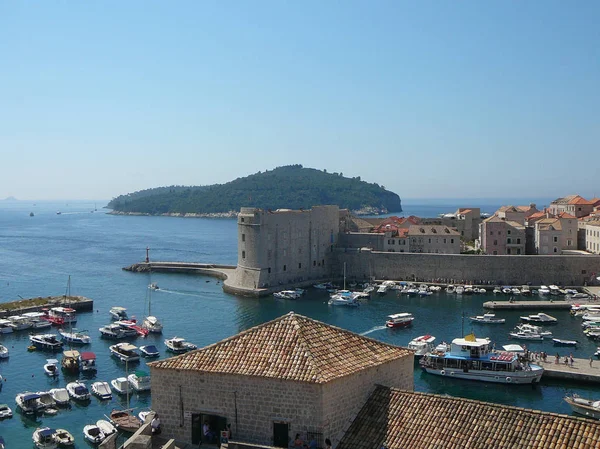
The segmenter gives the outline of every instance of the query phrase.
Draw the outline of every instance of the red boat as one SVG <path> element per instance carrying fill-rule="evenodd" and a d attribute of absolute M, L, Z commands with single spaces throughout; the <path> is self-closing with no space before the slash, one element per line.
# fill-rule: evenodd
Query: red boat
<path fill-rule="evenodd" d="M 144 337 L 148 335 L 149 331 L 149 330 L 137 325 L 137 321 L 134 319 L 130 320 L 120 320 L 115 322 L 115 324 L 117 324 L 123 327 L 132 329 L 136 331 L 138 335 L 142 336 Z"/>
<path fill-rule="evenodd" d="M 414 318 L 411 313 L 399 313 L 397 314 L 389 315 L 386 322 L 386 326 L 392 328 L 407 327 L 411 325 Z"/>
<path fill-rule="evenodd" d="M 50 309 L 46 308 L 41 309 L 44 314 L 42 318 L 50 322 L 54 325 L 58 326 L 62 326 L 66 323 L 75 323 L 77 320 L 76 315 L 76 310 L 71 308 L 65 307 L 54 307 Z"/>

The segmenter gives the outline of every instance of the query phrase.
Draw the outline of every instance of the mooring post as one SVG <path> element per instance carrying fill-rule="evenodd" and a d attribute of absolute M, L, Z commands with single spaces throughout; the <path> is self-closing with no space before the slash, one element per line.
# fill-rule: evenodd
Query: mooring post
<path fill-rule="evenodd" d="M 150 248 L 148 246 L 146 249 L 146 257 L 145 262 L 148 263 L 149 263 L 149 252 Z"/>

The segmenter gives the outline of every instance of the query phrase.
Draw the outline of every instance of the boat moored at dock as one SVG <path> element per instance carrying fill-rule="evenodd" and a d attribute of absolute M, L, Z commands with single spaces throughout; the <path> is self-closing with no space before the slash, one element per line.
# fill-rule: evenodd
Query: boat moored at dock
<path fill-rule="evenodd" d="M 436 337 L 428 334 L 421 336 L 417 337 L 409 342 L 407 346 L 411 350 L 415 351 L 415 359 L 420 358 L 429 352 L 433 351 L 434 347 L 433 342 L 434 344 Z"/>
<path fill-rule="evenodd" d="M 81 401 L 86 401 L 90 399 L 90 393 L 87 387 L 83 382 L 79 381 L 74 381 L 66 385 L 66 388 L 71 398 Z"/>
<path fill-rule="evenodd" d="M 557 324 L 558 320 L 554 317 L 542 312 L 533 315 L 523 316 L 519 317 L 524 323 L 548 325 L 549 324 Z"/>
<path fill-rule="evenodd" d="M 165 340 L 164 342 L 167 347 L 170 351 L 178 354 L 180 353 L 184 353 L 197 348 L 197 346 L 191 343 L 180 337 L 175 337 Z"/>
<path fill-rule="evenodd" d="M 39 349 L 43 349 L 47 350 L 56 351 L 60 350 L 64 344 L 59 340 L 55 334 L 32 334 L 29 338 L 33 346 Z"/>
<path fill-rule="evenodd" d="M 505 323 L 506 320 L 503 318 L 496 318 L 495 314 L 491 313 L 485 313 L 484 315 L 478 316 L 473 316 L 469 317 L 470 320 L 475 323 L 484 324 L 501 324 Z"/>
<path fill-rule="evenodd" d="M 149 373 L 141 370 L 140 370 L 128 375 L 127 379 L 128 379 L 129 383 L 133 389 L 138 392 L 149 391 L 151 387 L 151 382 Z"/>
<path fill-rule="evenodd" d="M 135 362 L 139 361 L 140 357 L 139 353 L 137 351 L 137 347 L 129 343 L 119 343 L 110 346 L 109 349 L 112 355 L 118 359 L 124 362 Z"/>
<path fill-rule="evenodd" d="M 581 415 L 586 416 L 586 417 L 599 420 L 600 418 L 600 400 L 596 400 L 586 399 L 582 398 L 575 394 L 569 396 L 566 396 L 564 399 L 574 412 Z"/>

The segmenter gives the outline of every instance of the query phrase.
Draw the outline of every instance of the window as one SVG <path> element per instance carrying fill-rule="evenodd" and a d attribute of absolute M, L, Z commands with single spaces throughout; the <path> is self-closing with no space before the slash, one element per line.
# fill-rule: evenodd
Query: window
<path fill-rule="evenodd" d="M 510 235 L 511 234 L 511 230 L 507 230 L 507 234 Z"/>
<path fill-rule="evenodd" d="M 555 236 L 554 235 L 553 240 L 555 243 L 558 242 L 558 238 L 559 237 Z"/>
<path fill-rule="evenodd" d="M 496 240 L 494 240 L 493 243 L 493 245 L 496 245 L 494 246 L 498 245 L 498 241 Z"/>
<path fill-rule="evenodd" d="M 302 264 L 300 262 L 298 265 L 299 270 L 300 269 L 302 268 Z"/>
<path fill-rule="evenodd" d="M 242 224 L 244 222 L 244 218 L 242 216 L 241 220 Z"/>
<path fill-rule="evenodd" d="M 268 267 L 268 272 L 270 275 L 271 271 L 271 267 Z"/>
<path fill-rule="evenodd" d="M 447 243 L 447 239 L 445 237 L 443 240 L 444 245 L 445 244 Z"/>
<path fill-rule="evenodd" d="M 556 253 L 557 253 L 557 249 L 558 248 L 554 247 L 553 252 Z"/>
<path fill-rule="evenodd" d="M 283 265 L 283 271 L 286 271 L 287 267 L 286 265 Z"/>
<path fill-rule="evenodd" d="M 508 255 L 512 254 L 511 253 L 511 249 L 509 248 L 507 248 L 506 253 Z"/>
<path fill-rule="evenodd" d="M 246 255 L 245 251 L 242 251 L 242 259 L 245 259 L 245 255 Z"/>
<path fill-rule="evenodd" d="M 313 260 L 313 267 L 316 266 L 316 260 Z"/>
<path fill-rule="evenodd" d="M 572 240 L 568 239 L 567 242 L 567 246 L 571 246 L 572 244 Z"/>
<path fill-rule="evenodd" d="M 322 259 L 322 266 L 325 266 L 325 261 L 326 260 Z"/>
<path fill-rule="evenodd" d="M 451 244 L 455 243 L 454 242 L 454 239 L 451 239 Z"/>
<path fill-rule="evenodd" d="M 507 244 L 511 244 L 511 238 L 507 238 Z"/>
<path fill-rule="evenodd" d="M 242 242 L 245 242 L 245 234 L 242 234 L 241 238 Z"/>
<path fill-rule="evenodd" d="M 517 238 L 517 244 L 520 244 L 521 243 L 521 239 L 519 238 Z"/>
<path fill-rule="evenodd" d="M 428 241 L 429 244 L 431 244 L 431 238 L 429 238 Z"/>
<path fill-rule="evenodd" d="M 518 256 L 519 255 L 521 254 L 521 249 L 519 248 L 518 247 L 516 251 Z"/>
<path fill-rule="evenodd" d="M 493 231 L 490 231 L 490 235 L 493 235 Z"/>
<path fill-rule="evenodd" d="M 497 255 L 498 254 L 496 250 L 494 250 L 493 253 L 493 255 Z"/>

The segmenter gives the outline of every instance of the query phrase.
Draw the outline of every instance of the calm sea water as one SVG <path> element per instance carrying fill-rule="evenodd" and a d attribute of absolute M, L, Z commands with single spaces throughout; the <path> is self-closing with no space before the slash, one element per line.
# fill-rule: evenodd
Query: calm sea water
<path fill-rule="evenodd" d="M 125 375 L 125 366 L 109 356 L 108 346 L 113 342 L 100 339 L 98 328 L 110 321 L 108 310 L 117 305 L 126 307 L 131 315 L 144 316 L 150 279 L 148 275 L 125 272 L 121 268 L 144 258 L 146 245 L 151 248 L 151 259 L 158 260 L 213 262 L 235 264 L 237 258 L 236 221 L 228 219 L 189 219 L 154 217 L 128 217 L 107 215 L 102 210 L 92 213 L 93 203 L 52 203 L 0 202 L 0 301 L 64 294 L 69 274 L 72 293 L 94 299 L 94 312 L 79 314 L 77 328 L 89 330 L 94 340 L 88 349 L 97 353 L 99 369 L 95 378 L 87 379 L 88 387 L 95 379 L 107 381 Z M 235 297 L 224 293 L 218 280 L 206 277 L 155 273 L 152 278 L 162 289 L 152 294 L 152 310 L 165 324 L 164 334 L 137 340 L 137 345 L 154 343 L 165 357 L 163 338 L 179 335 L 200 346 L 208 345 L 243 330 L 293 311 L 392 344 L 405 345 L 415 336 L 432 333 L 441 341 L 460 336 L 463 325 L 461 317 L 482 313 L 481 304 L 492 296 L 466 296 L 461 299 L 441 293 L 424 299 L 399 297 L 392 293 L 376 298 L 356 309 L 336 308 L 327 305 L 327 295 L 313 291 L 299 301 L 282 301 L 271 298 L 252 299 Z M 25 391 L 40 391 L 61 386 L 74 379 L 61 374 L 56 381 L 43 376 L 43 363 L 54 355 L 40 351 L 28 352 L 28 333 L 21 332 L 2 336 L 0 341 L 10 349 L 10 359 L 0 361 L 0 373 L 7 379 L 0 394 L 0 402 L 9 404 L 15 413 L 14 417 L 0 422 L 0 433 L 7 441 L 9 447 L 29 447 L 33 430 L 41 425 L 68 429 L 76 438 L 78 447 L 86 447 L 82 434 L 83 426 L 103 418 L 112 408 L 125 406 L 125 399 L 116 396 L 110 401 L 100 401 L 94 397 L 88 405 L 73 405 L 52 417 L 45 416 L 33 421 L 16 411 L 15 394 Z M 600 387 L 544 381 L 538 386 L 505 386 L 440 378 L 414 370 L 415 390 L 445 394 L 562 413 L 571 413 L 562 399 L 567 391 L 600 398 Z M 588 358 L 596 347 L 582 335 L 579 320 L 569 316 L 568 312 L 553 312 L 561 323 L 552 329 L 557 337 L 580 339 L 583 344 L 573 352 L 575 357 Z M 465 320 L 464 331 L 474 330 L 478 336 L 489 336 L 498 346 L 509 342 L 507 333 L 519 320 L 519 312 L 503 312 L 498 314 L 507 319 L 507 325 L 471 327 Z M 405 311 L 413 313 L 416 318 L 413 328 L 400 330 L 386 329 L 383 325 L 386 315 Z M 430 215 L 457 209 L 453 204 L 415 205 L 407 204 L 405 214 Z M 151 407 L 150 394 L 134 394 L 129 405 L 138 411 Z M 529 344 L 532 350 L 557 353 L 551 342 Z M 129 370 L 144 368 L 144 361 Z M 562 355 L 570 350 L 560 349 Z"/>

